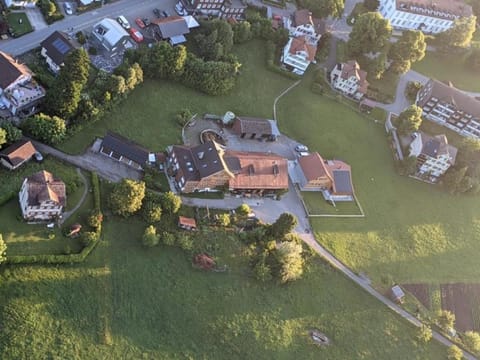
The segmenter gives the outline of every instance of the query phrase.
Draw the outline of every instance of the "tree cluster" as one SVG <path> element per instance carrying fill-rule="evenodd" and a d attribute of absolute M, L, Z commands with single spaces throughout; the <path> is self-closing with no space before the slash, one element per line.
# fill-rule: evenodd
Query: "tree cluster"
<path fill-rule="evenodd" d="M 299 0 L 298 3 L 301 8 L 305 8 L 310 10 L 315 17 L 322 18 L 326 18 L 330 16 L 336 18 L 340 18 L 343 13 L 345 2 L 344 0 Z"/>
<path fill-rule="evenodd" d="M 388 57 L 391 62 L 390 68 L 397 74 L 403 74 L 410 70 L 412 63 L 422 60 L 425 55 L 426 47 L 425 37 L 422 31 L 406 30 L 402 34 L 398 41 L 392 44 L 388 53 Z"/>
<path fill-rule="evenodd" d="M 5 139 L 5 143 L 8 145 L 12 144 L 22 138 L 22 130 L 16 127 L 9 121 L 3 121 L 5 122 L 0 122 L 0 147 L 2 143 L 2 133 L 4 133 Z"/>
<path fill-rule="evenodd" d="M 125 217 L 131 216 L 141 209 L 143 200 L 145 196 L 145 184 L 144 182 L 128 179 L 124 179 L 115 185 L 109 197 L 108 202 L 113 213 Z"/>
<path fill-rule="evenodd" d="M 59 143 L 65 139 L 66 133 L 66 126 L 65 121 L 57 116 L 51 116 L 41 113 L 39 113 L 31 117 L 24 121 L 23 125 L 23 129 L 29 134 L 35 138 L 48 144 L 55 144 Z"/>
<path fill-rule="evenodd" d="M 464 49 L 470 46 L 474 33 L 476 29 L 476 16 L 472 16 L 468 17 L 462 17 L 455 19 L 453 27 L 441 33 L 436 36 L 436 42 L 438 43 L 440 50 L 444 51 L 449 52 L 453 50 L 457 50 Z"/>
<path fill-rule="evenodd" d="M 451 167 L 443 177 L 443 185 L 453 194 L 465 193 L 472 194 L 476 194 L 480 193 L 480 141 L 472 138 L 465 138 L 459 147 L 456 160 L 455 166 Z"/>
<path fill-rule="evenodd" d="M 379 12 L 368 12 L 358 16 L 358 17 L 354 24 L 347 44 L 348 48 L 348 52 L 351 57 L 355 57 L 361 55 L 371 53 L 385 52 L 392 32 L 392 28 L 389 21 L 383 18 Z"/>
<path fill-rule="evenodd" d="M 421 125 L 422 121 L 422 109 L 415 105 L 411 105 L 399 114 L 397 121 L 397 129 L 399 133 L 405 135 L 414 132 L 418 131 Z"/>

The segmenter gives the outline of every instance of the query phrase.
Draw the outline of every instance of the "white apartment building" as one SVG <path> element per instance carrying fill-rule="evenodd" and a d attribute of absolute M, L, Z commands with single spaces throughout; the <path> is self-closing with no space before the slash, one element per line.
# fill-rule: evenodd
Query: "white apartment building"
<path fill-rule="evenodd" d="M 281 61 L 286 67 L 296 74 L 303 75 L 310 63 L 315 62 L 315 55 L 317 50 L 317 46 L 308 42 L 305 36 L 301 36 L 297 37 L 291 37 L 288 42 L 284 48 L 282 56 Z"/>
<path fill-rule="evenodd" d="M 422 132 L 414 133 L 415 138 L 410 145 L 410 156 L 415 156 L 417 159 L 417 175 L 428 175 L 430 180 L 434 182 L 452 166 L 454 165 L 457 153 L 457 148 L 448 144 L 448 141 L 445 135 L 430 136 Z"/>
<path fill-rule="evenodd" d="M 367 73 L 363 70 L 361 70 L 359 65 L 355 60 L 351 60 L 346 63 L 338 63 L 330 73 L 330 81 L 332 86 L 344 94 L 357 100 L 360 100 L 366 93 L 368 88 Z"/>
<path fill-rule="evenodd" d="M 460 90 L 455 88 L 452 84 L 445 84 L 431 78 L 417 94 L 416 102 L 417 106 L 421 107 L 425 118 L 448 128 L 466 137 L 480 138 L 480 102 L 474 98 Z"/>
<path fill-rule="evenodd" d="M 316 45 L 318 42 L 321 36 L 325 31 L 325 24 L 322 20 L 313 18 L 311 12 L 307 9 L 302 9 L 295 12 L 292 18 L 289 17 L 285 18 L 285 28 L 289 30 L 289 37 L 299 37 L 304 36 L 309 43 Z"/>
<path fill-rule="evenodd" d="M 462 17 L 468 17 L 472 15 L 472 8 L 462 0 L 380 0 L 380 4 L 379 11 L 383 17 L 389 20 L 393 28 L 403 30 L 420 30 L 426 33 L 436 34 L 447 30 L 453 26 L 455 19 Z"/>

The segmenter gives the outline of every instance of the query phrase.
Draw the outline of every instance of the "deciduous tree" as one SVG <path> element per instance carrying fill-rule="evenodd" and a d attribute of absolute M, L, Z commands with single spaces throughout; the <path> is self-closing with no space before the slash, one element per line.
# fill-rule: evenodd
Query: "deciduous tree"
<path fill-rule="evenodd" d="M 480 353 L 480 334 L 474 331 L 469 331 L 465 332 L 462 338 L 462 340 L 466 347 L 471 351 L 476 354 Z"/>
<path fill-rule="evenodd" d="M 389 21 L 383 18 L 379 12 L 368 12 L 358 16 L 356 21 L 349 36 L 348 49 L 350 56 L 356 56 L 368 53 L 376 53 L 383 50 L 388 42 L 392 32 L 392 28 Z"/>
<path fill-rule="evenodd" d="M 145 183 L 140 181 L 136 181 L 129 179 L 124 179 L 115 185 L 109 197 L 109 204 L 112 210 L 115 214 L 127 217 L 134 214 L 141 208 L 143 200 L 145 196 Z"/>
<path fill-rule="evenodd" d="M 426 44 L 424 35 L 422 31 L 405 30 L 402 34 L 398 41 L 392 44 L 388 54 L 389 58 L 392 62 L 391 66 L 393 71 L 399 74 L 406 73 L 410 68 L 412 63 L 419 61 L 425 56 Z"/>
<path fill-rule="evenodd" d="M 418 130 L 422 122 L 422 109 L 416 105 L 412 105 L 408 107 L 408 108 L 401 112 L 398 118 L 398 125 L 397 130 L 402 134 L 407 134 Z"/>
<path fill-rule="evenodd" d="M 235 44 L 239 44 L 244 43 L 249 40 L 250 40 L 252 36 L 251 29 L 251 24 L 247 21 L 236 22 L 233 26 L 232 24 L 233 37 L 233 41 Z"/>
<path fill-rule="evenodd" d="M 432 338 L 432 331 L 430 327 L 425 325 L 423 325 L 418 329 L 417 340 L 421 343 L 428 343 Z"/>
<path fill-rule="evenodd" d="M 279 278 L 282 283 L 284 283 L 298 279 L 302 276 L 303 272 L 303 268 L 304 262 L 302 255 L 302 245 L 294 242 L 281 242 L 277 247 L 275 254 L 277 260 L 280 265 Z"/>
<path fill-rule="evenodd" d="M 437 312 L 437 322 L 440 327 L 445 330 L 448 330 L 454 327 L 455 319 L 455 315 L 451 312 L 447 310 L 441 310 Z"/>
<path fill-rule="evenodd" d="M 11 144 L 21 139 L 22 137 L 22 131 L 11 123 L 7 121 L 1 123 L 0 128 L 6 131 L 6 143 Z M 1 134 L 0 136 L 0 143 L 1 141 Z"/>
<path fill-rule="evenodd" d="M 470 46 L 473 35 L 476 29 L 476 16 L 471 16 L 469 17 L 461 17 L 455 20 L 453 27 L 437 35 L 437 40 L 440 45 L 440 48 L 447 51 L 453 48 L 466 48 Z"/>
<path fill-rule="evenodd" d="M 300 0 L 299 3 L 302 8 L 308 9 L 312 12 L 315 17 L 322 18 L 326 18 L 330 16 L 337 18 L 341 18 L 344 8 L 345 0 Z"/>
<path fill-rule="evenodd" d="M 447 351 L 447 356 L 449 360 L 462 360 L 463 358 L 463 352 L 458 346 L 454 345 L 453 345 L 449 347 Z"/>
<path fill-rule="evenodd" d="M 65 138 L 66 132 L 66 126 L 64 120 L 56 116 L 49 116 L 42 113 L 33 116 L 27 119 L 24 123 L 24 130 L 34 137 L 48 144 L 56 144 L 60 142 Z"/>
<path fill-rule="evenodd" d="M 157 245 L 158 245 L 160 237 L 159 236 L 156 231 L 156 228 L 152 225 L 151 225 L 146 228 L 142 237 L 142 244 L 147 247 L 153 247 Z"/>
<path fill-rule="evenodd" d="M 297 225 L 298 221 L 296 217 L 290 213 L 282 213 L 279 217 L 271 226 L 270 231 L 271 235 L 277 238 L 281 238 L 292 231 L 295 227 Z"/>
<path fill-rule="evenodd" d="M 173 193 L 173 192 L 170 191 L 163 194 L 162 193 L 161 199 L 161 203 L 163 211 L 168 213 L 171 214 L 176 214 L 179 210 L 182 204 L 181 198 Z"/>

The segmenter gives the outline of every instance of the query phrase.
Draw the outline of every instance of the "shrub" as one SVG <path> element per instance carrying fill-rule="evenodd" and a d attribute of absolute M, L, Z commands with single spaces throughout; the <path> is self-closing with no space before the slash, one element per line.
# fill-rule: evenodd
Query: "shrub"
<path fill-rule="evenodd" d="M 162 232 L 161 236 L 160 236 L 164 245 L 171 246 L 175 245 L 175 241 L 176 241 L 174 234 L 165 231 L 163 232 Z"/>
<path fill-rule="evenodd" d="M 77 41 L 82 45 L 84 45 L 86 42 L 87 41 L 85 36 L 83 32 L 82 31 L 78 31 L 76 34 Z"/>
<path fill-rule="evenodd" d="M 218 225 L 225 227 L 226 227 L 230 226 L 231 222 L 229 214 L 225 213 L 223 214 L 218 215 L 217 221 Z"/>
<path fill-rule="evenodd" d="M 193 250 L 193 241 L 190 236 L 184 233 L 180 233 L 177 239 L 178 244 L 182 250 L 186 251 L 190 251 Z"/>
<path fill-rule="evenodd" d="M 417 340 L 421 343 L 428 343 L 432 338 L 432 331 L 430 327 L 425 325 L 423 325 L 418 329 Z"/>
<path fill-rule="evenodd" d="M 98 240 L 99 236 L 96 232 L 84 232 L 81 236 L 81 241 L 84 247 L 86 247 L 90 245 Z"/>
<path fill-rule="evenodd" d="M 92 209 L 90 213 L 88 219 L 88 225 L 96 229 L 100 227 L 103 221 L 103 215 L 99 210 L 95 209 Z"/>
<path fill-rule="evenodd" d="M 462 339 L 463 342 L 468 349 L 477 355 L 480 351 L 480 334 L 476 332 L 472 331 L 466 331 Z"/>
<path fill-rule="evenodd" d="M 160 236 L 156 233 L 156 229 L 154 226 L 150 225 L 145 230 L 142 239 L 142 244 L 147 247 L 153 247 L 157 245 L 158 245 Z"/>

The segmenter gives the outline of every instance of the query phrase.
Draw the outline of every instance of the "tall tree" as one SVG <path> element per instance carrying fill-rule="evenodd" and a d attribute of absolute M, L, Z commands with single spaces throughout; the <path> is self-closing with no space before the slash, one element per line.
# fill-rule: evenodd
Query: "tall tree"
<path fill-rule="evenodd" d="M 280 269 L 279 276 L 282 283 L 295 280 L 300 278 L 303 273 L 303 269 L 304 261 L 302 255 L 302 245 L 294 242 L 281 242 L 277 247 L 275 254 L 277 260 L 280 265 Z"/>
<path fill-rule="evenodd" d="M 443 50 L 447 50 L 454 48 L 466 48 L 470 46 L 473 35 L 476 29 L 476 16 L 471 16 L 469 17 L 461 17 L 455 20 L 453 27 L 437 35 L 437 39 L 440 46 Z"/>
<path fill-rule="evenodd" d="M 341 17 L 343 13 L 345 2 L 344 0 L 299 0 L 299 3 L 302 8 L 306 8 L 310 10 L 315 17 L 322 18 L 326 18 L 330 16 L 337 18 Z"/>
<path fill-rule="evenodd" d="M 350 56 L 356 56 L 372 52 L 373 53 L 379 52 L 383 50 L 388 42 L 392 32 L 392 28 L 389 21 L 383 18 L 379 12 L 368 12 L 358 16 L 356 21 L 349 36 L 348 49 Z"/>
<path fill-rule="evenodd" d="M 126 217 L 132 215 L 140 210 L 145 194 L 145 183 L 128 179 L 123 179 L 120 183 L 116 184 L 109 197 L 109 205 L 114 213 Z"/>
<path fill-rule="evenodd" d="M 271 235 L 277 238 L 281 238 L 292 231 L 294 229 L 298 222 L 297 218 L 293 215 L 289 213 L 282 213 L 279 217 L 271 226 L 270 231 Z"/>
<path fill-rule="evenodd" d="M 22 137 L 22 131 L 18 128 L 8 121 L 6 121 L 0 124 L 0 128 L 4 130 L 6 133 L 6 141 L 9 145 L 21 139 Z M 0 132 L 0 143 L 1 141 L 1 130 Z"/>
<path fill-rule="evenodd" d="M 64 120 L 56 116 L 52 116 L 52 117 L 42 113 L 33 116 L 27 119 L 23 124 L 24 130 L 34 137 L 48 144 L 56 144 L 64 140 L 66 133 L 66 126 Z"/>
<path fill-rule="evenodd" d="M 425 56 L 426 44 L 424 35 L 422 31 L 405 30 L 400 37 L 391 47 L 388 54 L 389 59 L 393 61 L 391 69 L 397 73 L 406 73 L 410 68 L 412 63 L 419 61 Z"/>
<path fill-rule="evenodd" d="M 166 213 L 174 214 L 178 212 L 179 211 L 182 204 L 181 198 L 173 193 L 173 192 L 170 191 L 163 194 L 162 195 L 160 200 L 162 207 L 163 211 L 168 212 Z"/>
<path fill-rule="evenodd" d="M 402 134 L 407 134 L 418 130 L 422 122 L 422 109 L 416 105 L 412 105 L 408 107 L 408 108 L 401 112 L 398 118 L 398 131 Z"/>

